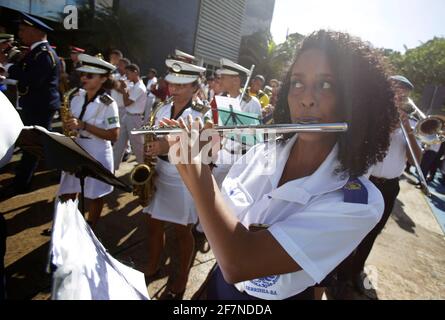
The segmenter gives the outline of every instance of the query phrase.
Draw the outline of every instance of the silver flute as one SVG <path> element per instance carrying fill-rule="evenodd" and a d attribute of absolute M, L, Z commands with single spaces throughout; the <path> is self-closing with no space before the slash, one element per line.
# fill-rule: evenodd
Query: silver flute
<path fill-rule="evenodd" d="M 270 133 L 281 134 L 286 133 L 315 132 L 343 132 L 347 131 L 348 127 L 347 123 L 297 123 L 293 124 L 282 124 L 260 125 L 215 126 L 209 130 L 214 130 L 223 135 L 228 134 L 259 134 L 257 133 L 265 134 Z M 151 127 L 143 126 L 143 127 L 130 131 L 134 135 L 147 134 L 151 133 L 157 135 L 180 134 L 184 130 L 177 127 Z"/>

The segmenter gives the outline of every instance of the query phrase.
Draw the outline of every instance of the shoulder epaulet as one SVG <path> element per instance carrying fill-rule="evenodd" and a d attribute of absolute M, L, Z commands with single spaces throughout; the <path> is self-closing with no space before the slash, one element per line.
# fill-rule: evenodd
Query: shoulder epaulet
<path fill-rule="evenodd" d="M 366 188 L 362 182 L 357 178 L 350 178 L 347 183 L 346 183 L 342 189 L 343 191 L 344 202 L 351 203 L 369 204 L 368 203 L 368 192 Z"/>
<path fill-rule="evenodd" d="M 201 112 L 199 113 L 205 114 L 209 109 L 210 111 L 210 107 L 204 105 L 195 101 L 193 101 L 192 104 L 191 108 L 196 111 Z"/>
<path fill-rule="evenodd" d="M 110 105 L 114 100 L 112 97 L 105 93 L 100 96 L 100 101 L 106 105 Z"/>
<path fill-rule="evenodd" d="M 56 66 L 56 60 L 52 51 L 48 49 L 45 45 L 44 45 L 40 47 L 40 51 L 35 55 L 34 59 L 36 60 L 39 56 L 40 54 L 44 53 L 48 53 L 51 59 L 53 67 Z"/>

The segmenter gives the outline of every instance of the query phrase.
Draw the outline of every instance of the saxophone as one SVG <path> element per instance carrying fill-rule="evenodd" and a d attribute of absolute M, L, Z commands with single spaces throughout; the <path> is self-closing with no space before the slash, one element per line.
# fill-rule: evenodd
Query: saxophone
<path fill-rule="evenodd" d="M 156 191 L 154 180 L 155 176 L 155 169 L 157 157 L 153 156 L 149 156 L 145 154 L 149 143 L 156 140 L 156 135 L 153 133 L 149 133 L 144 135 L 144 163 L 139 164 L 135 166 L 132 170 L 130 174 L 130 180 L 133 186 L 133 195 L 138 196 L 140 205 L 144 207 L 148 206 L 152 200 Z M 159 104 L 159 106 L 153 110 L 150 116 L 147 126 L 151 128 L 154 124 L 156 114 L 162 104 Z"/>
<path fill-rule="evenodd" d="M 67 121 L 71 118 L 73 117 L 73 116 L 70 109 L 70 104 L 72 96 L 80 89 L 78 88 L 73 88 L 65 93 L 63 96 L 63 102 L 61 107 L 60 108 L 60 114 L 62 121 L 63 134 L 66 136 L 70 137 L 75 138 L 78 134 L 77 130 L 69 130 L 66 126 Z"/>

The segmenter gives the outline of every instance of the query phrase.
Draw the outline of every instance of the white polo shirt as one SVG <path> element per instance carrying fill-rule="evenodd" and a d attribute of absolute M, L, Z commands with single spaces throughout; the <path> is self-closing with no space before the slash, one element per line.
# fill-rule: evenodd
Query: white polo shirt
<path fill-rule="evenodd" d="M 256 145 L 233 165 L 223 183 L 222 194 L 242 224 L 247 228 L 253 223 L 268 224 L 268 230 L 290 256 L 303 268 L 299 271 L 280 275 L 273 275 L 236 284 L 237 289 L 257 298 L 273 300 L 289 298 L 320 282 L 348 256 L 381 218 L 384 208 L 383 198 L 378 189 L 366 178 L 360 176 L 358 189 L 350 192 L 359 192 L 362 196 L 367 194 L 367 203 L 353 203 L 344 200 L 345 194 L 343 188 L 348 182 L 348 177 L 334 174 L 334 170 L 338 167 L 337 152 L 338 148 L 336 145 L 315 173 L 310 176 L 290 181 L 277 188 L 280 179 L 291 149 L 297 137 L 295 136 L 287 142 L 281 142 Z"/>
<path fill-rule="evenodd" d="M 261 104 L 257 98 L 255 97 L 250 97 L 251 99 L 247 102 L 244 100 L 242 100 L 240 104 L 241 110 L 241 111 L 246 112 L 253 113 L 258 115 L 261 120 L 262 116 L 262 111 Z M 235 99 L 239 99 L 241 97 L 239 96 Z"/>
<path fill-rule="evenodd" d="M 147 97 L 147 90 L 142 80 L 139 80 L 139 81 L 129 88 L 129 99 L 135 102 L 128 106 L 126 106 L 126 112 L 132 114 L 143 114 L 145 110 L 145 108 Z"/>
<path fill-rule="evenodd" d="M 369 172 L 371 176 L 374 176 L 379 178 L 392 179 L 399 177 L 403 172 L 406 166 L 407 156 L 406 157 L 407 148 L 407 144 L 402 131 L 399 127 L 391 133 L 390 140 L 390 145 L 387 153 L 384 159 L 373 166 Z"/>

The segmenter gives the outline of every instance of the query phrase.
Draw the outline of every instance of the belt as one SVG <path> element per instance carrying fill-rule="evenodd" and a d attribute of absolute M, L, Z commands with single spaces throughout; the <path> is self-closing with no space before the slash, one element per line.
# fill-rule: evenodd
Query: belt
<path fill-rule="evenodd" d="M 127 115 L 136 116 L 144 116 L 144 113 L 134 113 L 126 112 Z"/>

